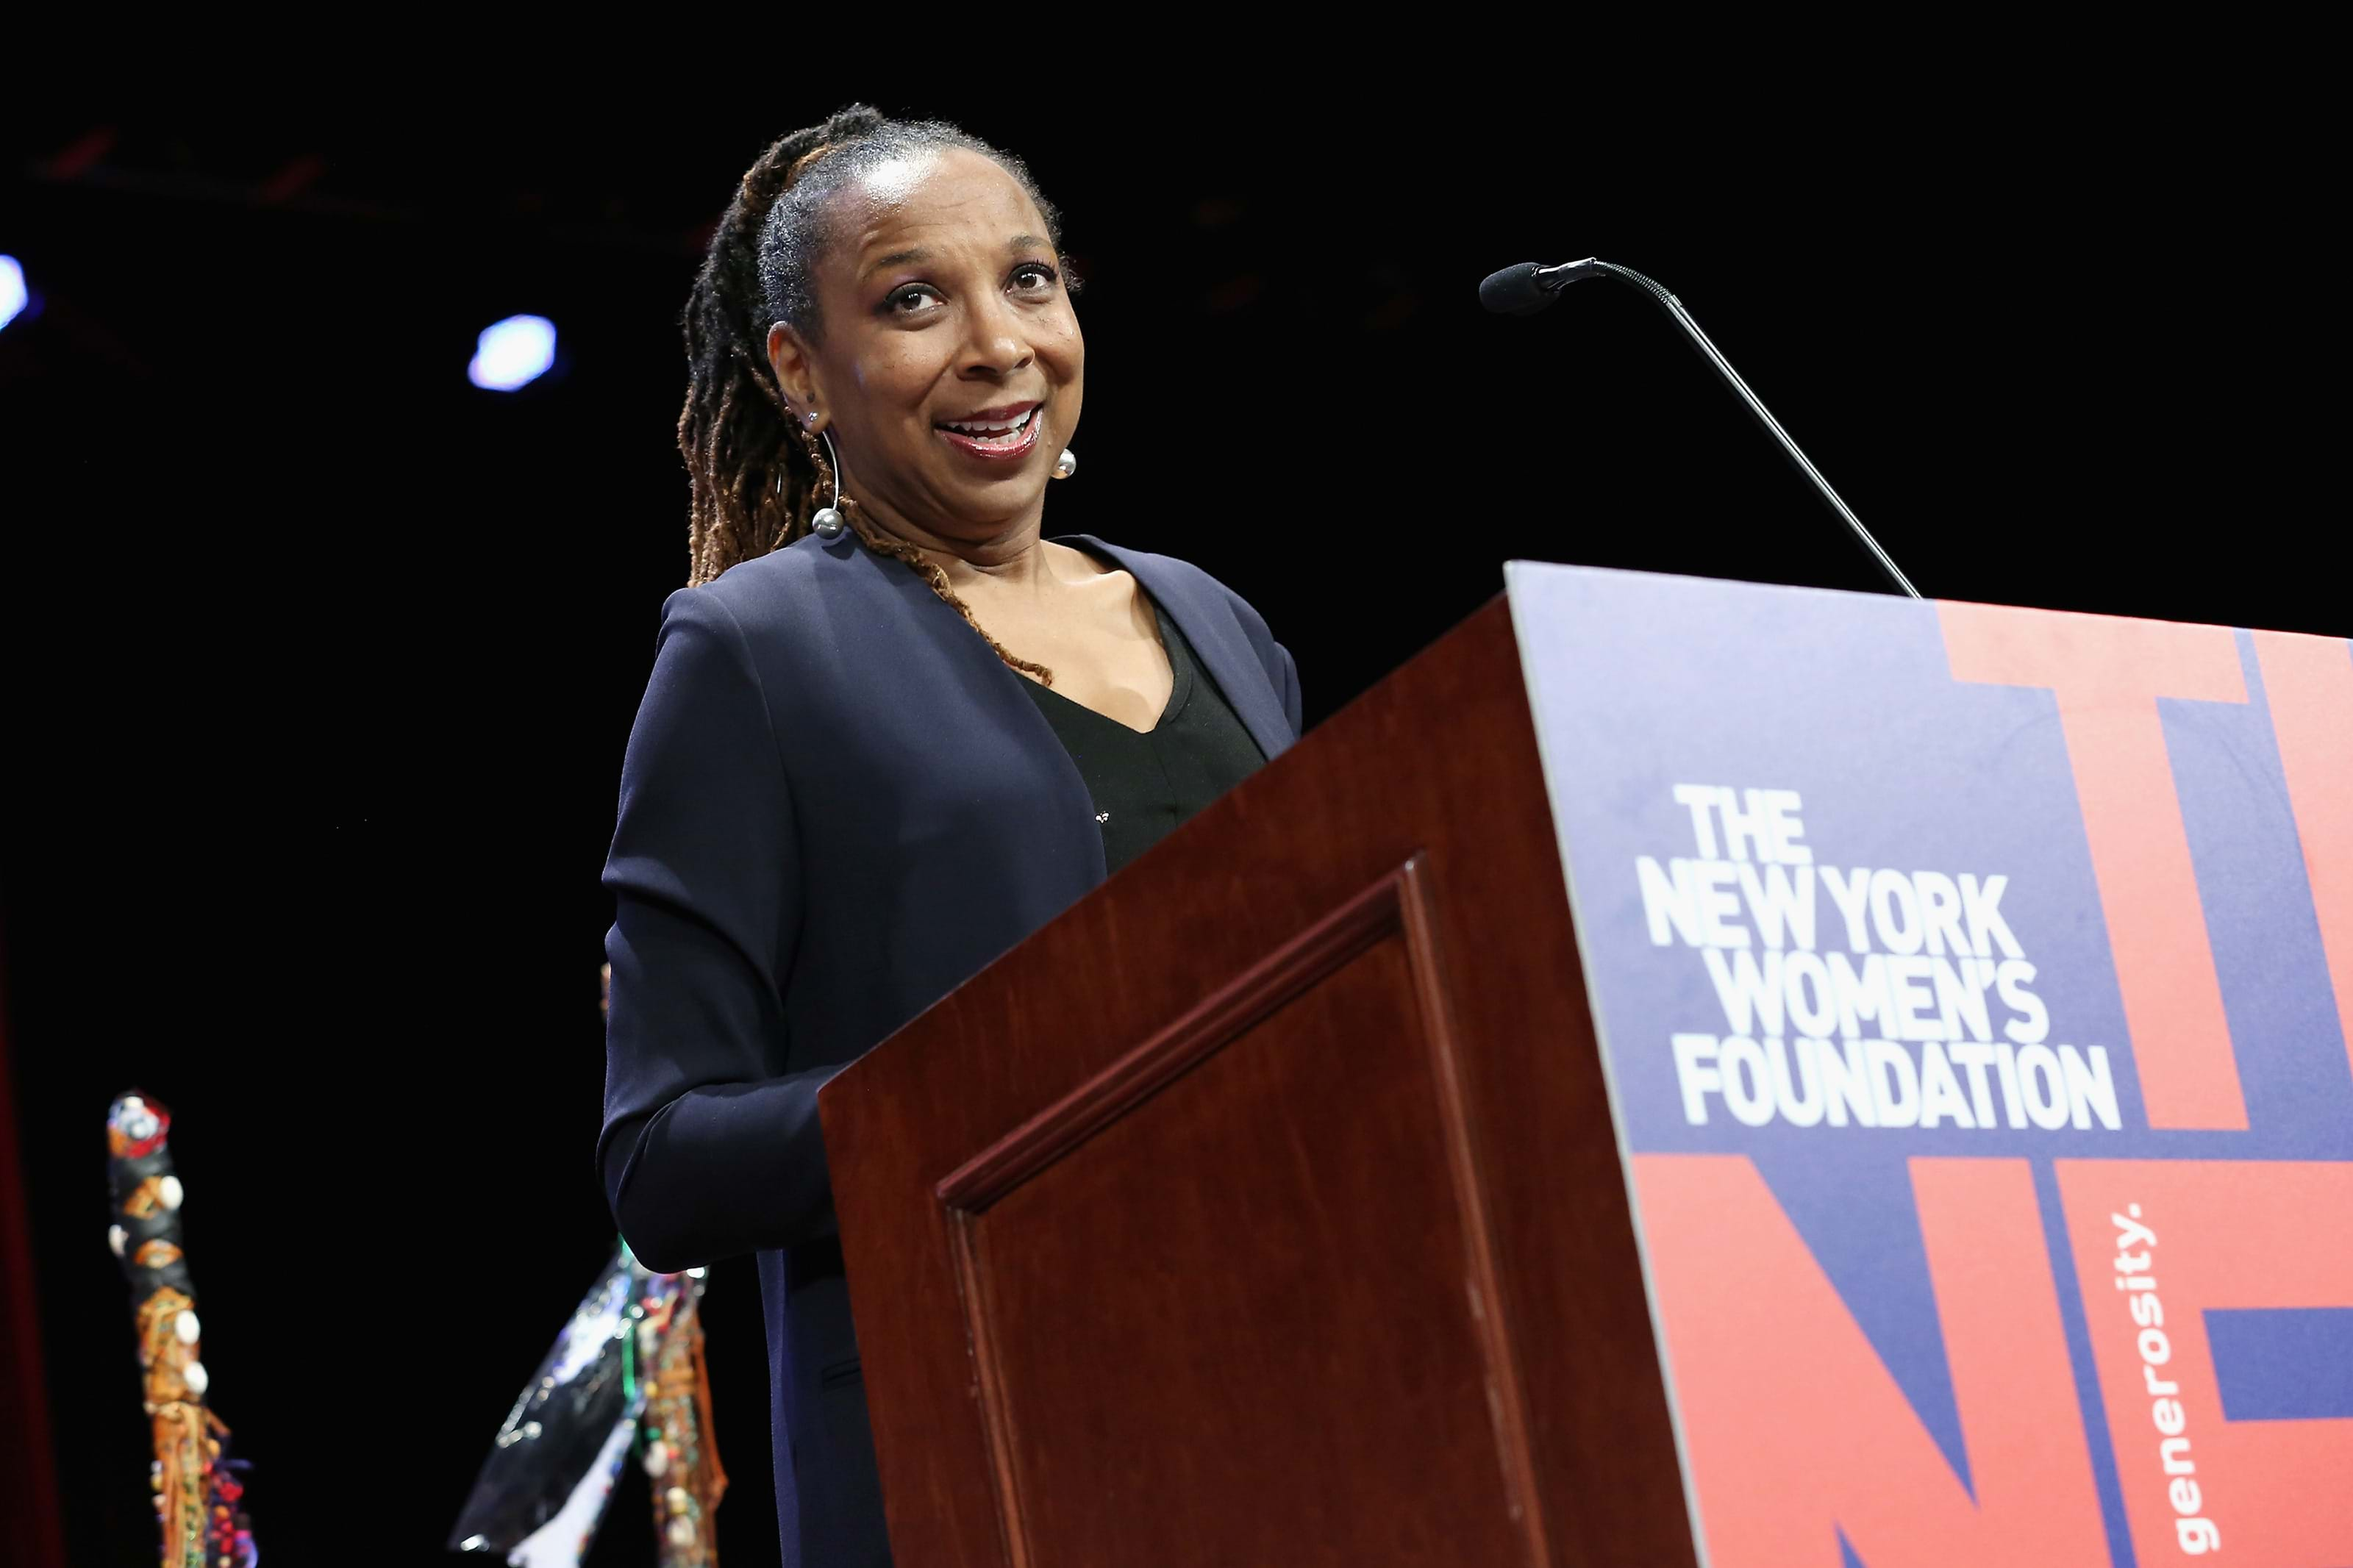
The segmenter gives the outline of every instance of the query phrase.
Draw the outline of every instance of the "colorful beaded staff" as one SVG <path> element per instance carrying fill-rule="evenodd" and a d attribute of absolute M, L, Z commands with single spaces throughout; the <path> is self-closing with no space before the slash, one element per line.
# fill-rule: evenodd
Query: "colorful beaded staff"
<path fill-rule="evenodd" d="M 665 1310 L 668 1321 L 657 1326 L 651 1310 L 638 1324 L 639 1363 L 651 1366 L 640 1424 L 641 1462 L 652 1486 L 660 1568 L 717 1568 L 713 1515 L 728 1483 L 712 1438 L 710 1388 L 704 1360 L 704 1338 L 698 1310 L 703 1272 L 696 1269 Z"/>
<path fill-rule="evenodd" d="M 112 1219 L 108 1241 L 132 1285 L 139 1357 L 155 1455 L 151 1475 L 160 1522 L 163 1568 L 251 1568 L 259 1560 L 248 1520 L 242 1510 L 241 1463 L 227 1458 L 227 1427 L 205 1406 L 209 1377 L 200 1357 L 200 1330 L 179 1220 L 184 1194 L 168 1149 L 170 1113 L 161 1103 L 133 1091 L 117 1100 L 109 1109 L 107 1126 Z"/>

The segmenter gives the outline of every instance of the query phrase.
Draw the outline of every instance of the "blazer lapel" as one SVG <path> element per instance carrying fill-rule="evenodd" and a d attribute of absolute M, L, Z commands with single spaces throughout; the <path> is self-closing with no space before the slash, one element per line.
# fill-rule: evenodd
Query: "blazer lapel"
<path fill-rule="evenodd" d="M 1128 570 L 1176 624 L 1253 740 L 1270 761 L 1296 741 L 1268 672 L 1230 609 L 1213 599 L 1216 590 L 1203 578 L 1173 570 L 1173 562 L 1150 552 L 1130 551 L 1082 533 L 1073 536 Z"/>
<path fill-rule="evenodd" d="M 1071 871 L 1085 879 L 1076 889 L 1058 889 L 1056 896 L 1071 902 L 1107 878 L 1107 865 L 1102 834 L 1092 819 L 1093 804 L 1081 771 L 1024 688 L 1028 678 L 1005 665 L 983 639 L 920 578 L 902 563 L 863 549 L 847 529 L 830 544 L 812 533 L 786 548 L 823 548 L 838 561 L 859 568 L 850 580 L 879 599 L 859 605 L 854 625 L 869 657 L 887 663 L 917 638 L 928 642 L 944 666 L 963 679 L 939 683 L 936 729 L 950 755 L 998 757 L 987 734 L 1022 736 L 1018 754 L 1044 773 L 1034 795 L 1060 841 L 1053 853 L 1037 858 L 1034 874 L 1055 882 Z"/>

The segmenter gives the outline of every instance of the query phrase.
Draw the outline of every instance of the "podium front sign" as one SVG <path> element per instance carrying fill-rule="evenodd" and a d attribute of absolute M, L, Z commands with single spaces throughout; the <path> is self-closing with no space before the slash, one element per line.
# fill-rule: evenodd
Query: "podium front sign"
<path fill-rule="evenodd" d="M 1712 1568 L 1962 1568 L 2217 1561 L 2303 1568 L 2353 1562 L 2353 644 L 2339 639 L 1514 563 L 1508 591 L 1634 1208 L 1694 1525 Z"/>

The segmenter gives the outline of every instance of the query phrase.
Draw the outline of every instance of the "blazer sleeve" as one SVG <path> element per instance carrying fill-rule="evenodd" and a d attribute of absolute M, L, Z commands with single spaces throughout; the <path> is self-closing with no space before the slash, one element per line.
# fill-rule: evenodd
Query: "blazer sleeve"
<path fill-rule="evenodd" d="M 600 1174 L 619 1231 L 647 1268 L 669 1273 L 754 1249 L 789 1246 L 830 1227 L 831 1202 L 815 1096 L 838 1067 L 788 1073 L 783 990 L 802 917 L 797 824 L 770 714 L 742 628 L 716 595 L 689 588 L 666 602 L 655 667 L 627 749 L 615 838 L 603 877 L 617 903 L 607 951 L 611 971 L 604 1123 L 596 1152 Z"/>
<path fill-rule="evenodd" d="M 1303 703 L 1296 662 L 1287 647 L 1275 639 L 1263 616 L 1245 598 L 1204 572 L 1200 575 L 1219 593 L 1223 595 L 1245 637 L 1264 668 L 1294 739 L 1303 734 Z"/>
<path fill-rule="evenodd" d="M 1299 677 L 1295 660 L 1285 647 L 1278 643 L 1273 646 L 1281 674 L 1277 683 L 1283 710 L 1294 736 L 1303 735 L 1303 706 Z"/>

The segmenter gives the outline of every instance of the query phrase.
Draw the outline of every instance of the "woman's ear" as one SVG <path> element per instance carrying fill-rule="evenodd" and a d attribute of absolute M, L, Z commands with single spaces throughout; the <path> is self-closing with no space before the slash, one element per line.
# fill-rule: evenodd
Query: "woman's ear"
<path fill-rule="evenodd" d="M 807 416 L 817 408 L 813 358 L 805 341 L 788 323 L 779 321 L 770 326 L 766 343 L 767 354 L 777 383 L 797 418 L 807 423 Z"/>

